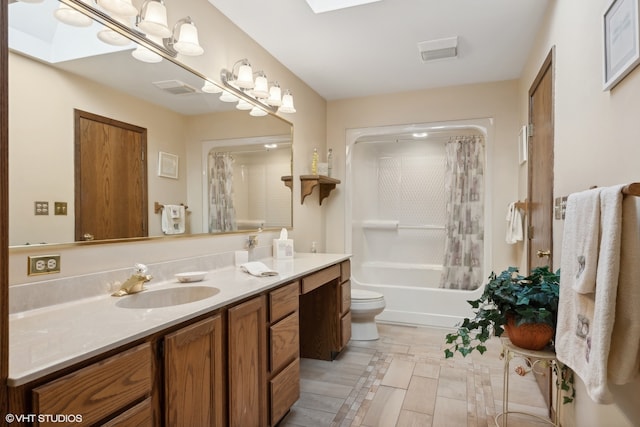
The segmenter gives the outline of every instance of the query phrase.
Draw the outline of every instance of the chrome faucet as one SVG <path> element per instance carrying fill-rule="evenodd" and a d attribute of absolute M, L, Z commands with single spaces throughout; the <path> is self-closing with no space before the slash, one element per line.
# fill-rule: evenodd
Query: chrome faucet
<path fill-rule="evenodd" d="M 147 274 L 148 268 L 143 264 L 135 264 L 134 268 L 134 272 L 120 287 L 117 291 L 112 294 L 112 296 L 120 297 L 125 295 L 129 295 L 143 291 L 145 289 L 143 285 L 152 279 L 152 276 Z"/>

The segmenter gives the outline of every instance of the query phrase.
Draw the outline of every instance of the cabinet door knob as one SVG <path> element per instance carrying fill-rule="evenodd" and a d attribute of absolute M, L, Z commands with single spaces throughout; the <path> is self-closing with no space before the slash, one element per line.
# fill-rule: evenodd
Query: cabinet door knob
<path fill-rule="evenodd" d="M 551 255 L 551 250 L 538 250 L 537 253 L 537 257 L 539 258 L 550 257 Z"/>

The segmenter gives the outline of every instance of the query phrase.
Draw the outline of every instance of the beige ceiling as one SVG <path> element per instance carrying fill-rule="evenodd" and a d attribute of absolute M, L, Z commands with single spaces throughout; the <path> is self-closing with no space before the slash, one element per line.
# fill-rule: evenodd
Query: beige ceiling
<path fill-rule="evenodd" d="M 305 0 L 208 0 L 218 9 L 295 74 L 327 100 L 331 100 L 454 85 L 515 79 L 519 77 L 547 7 L 554 0 L 386 0 L 318 14 L 314 14 Z M 458 58 L 423 64 L 418 49 L 418 42 L 446 38 L 458 36 Z"/>

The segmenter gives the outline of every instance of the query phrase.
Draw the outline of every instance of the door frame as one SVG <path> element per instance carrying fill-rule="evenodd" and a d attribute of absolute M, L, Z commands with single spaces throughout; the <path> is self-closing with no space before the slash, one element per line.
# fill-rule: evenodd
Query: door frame
<path fill-rule="evenodd" d="M 528 123 L 532 124 L 532 97 L 546 73 L 549 71 L 551 80 L 549 101 L 550 105 L 550 132 L 551 144 L 553 147 L 555 141 L 554 122 L 555 109 L 554 106 L 555 75 L 553 66 L 555 62 L 555 46 L 551 47 L 531 85 L 528 94 Z M 535 375 L 536 381 L 546 403 L 549 413 L 550 418 L 554 420 L 553 395 L 553 375 L 551 367 L 545 370 L 545 375 Z M 526 244 L 527 274 L 531 273 L 532 263 L 532 246 L 531 231 L 536 232 L 536 224 L 532 224 L 532 215 L 527 214 L 527 242 Z M 552 163 L 551 170 L 550 188 L 551 196 L 551 208 L 549 213 L 549 238 L 551 254 L 548 259 L 550 268 L 553 266 L 553 196 L 554 192 L 553 183 L 553 178 L 554 168 Z M 527 167 L 527 198 L 530 204 L 533 200 L 532 198 L 533 190 L 533 181 L 531 178 L 533 173 L 532 150 L 532 144 L 527 143 L 527 158 L 529 159 Z M 531 207 L 530 205 L 527 212 L 530 212 Z"/>

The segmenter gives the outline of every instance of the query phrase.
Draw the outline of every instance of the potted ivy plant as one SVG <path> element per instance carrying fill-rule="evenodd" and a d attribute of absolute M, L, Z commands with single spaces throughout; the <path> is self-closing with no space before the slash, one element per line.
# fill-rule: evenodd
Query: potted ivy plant
<path fill-rule="evenodd" d="M 446 343 L 450 346 L 445 349 L 445 358 L 453 357 L 456 352 L 466 356 L 475 350 L 482 354 L 487 350 L 485 343 L 493 336 L 501 336 L 505 331 L 514 345 L 531 350 L 540 350 L 552 344 L 556 326 L 559 298 L 560 271 L 552 272 L 548 266 L 534 268 L 529 276 L 519 275 L 517 267 L 510 267 L 499 274 L 491 274 L 482 294 L 478 299 L 468 301 L 474 310 L 474 318 L 465 318 L 455 331 L 446 335 Z M 562 389 L 570 393 L 570 397 L 565 397 L 565 403 L 573 400 L 572 373 L 568 368 L 563 367 L 560 380 Z"/>

